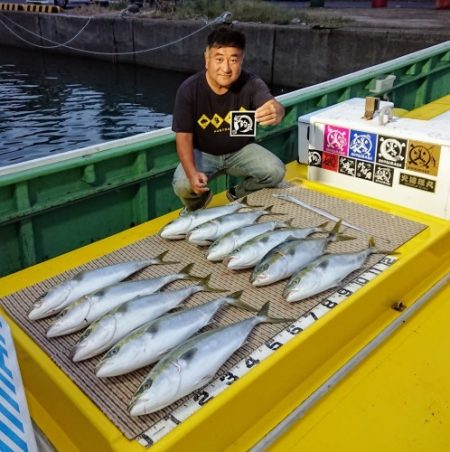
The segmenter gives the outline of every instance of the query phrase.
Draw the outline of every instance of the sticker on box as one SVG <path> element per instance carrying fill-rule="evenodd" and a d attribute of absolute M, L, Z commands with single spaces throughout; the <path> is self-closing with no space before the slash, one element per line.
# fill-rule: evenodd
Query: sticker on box
<path fill-rule="evenodd" d="M 341 127 L 326 125 L 324 133 L 324 146 L 323 150 L 327 152 L 345 156 L 347 155 L 349 138 L 349 129 Z"/>
<path fill-rule="evenodd" d="M 393 183 L 394 168 L 378 165 L 376 165 L 375 168 L 374 179 L 372 180 L 376 183 L 392 187 Z"/>
<path fill-rule="evenodd" d="M 441 146 L 435 144 L 422 142 L 413 140 L 409 140 L 408 145 L 408 154 L 406 168 L 409 170 L 426 174 L 433 176 L 437 176 L 441 149 Z"/>
<path fill-rule="evenodd" d="M 338 172 L 345 175 L 351 176 L 355 176 L 356 168 L 356 160 L 346 157 L 339 156 L 339 165 Z"/>
<path fill-rule="evenodd" d="M 372 163 L 375 159 L 377 136 L 376 134 L 355 130 L 351 130 L 350 135 L 349 150 L 348 154 L 349 156 L 357 159 L 371 161 Z"/>
<path fill-rule="evenodd" d="M 364 180 L 371 181 L 373 180 L 374 172 L 374 164 L 373 164 L 369 162 L 361 161 L 357 161 L 356 164 L 356 177 Z"/>
<path fill-rule="evenodd" d="M 390 166 L 397 168 L 404 168 L 405 165 L 406 155 L 407 140 L 399 138 L 390 137 L 386 136 L 379 136 L 378 138 L 377 159 L 376 157 L 377 163 Z"/>
<path fill-rule="evenodd" d="M 436 188 L 436 181 L 428 178 L 408 174 L 404 173 L 400 173 L 399 184 L 405 186 L 422 190 L 428 192 L 434 193 Z"/>
<path fill-rule="evenodd" d="M 332 154 L 323 152 L 322 155 L 322 168 L 331 171 L 337 172 L 338 170 L 339 160 L 339 156 L 335 154 Z"/>
<path fill-rule="evenodd" d="M 308 165 L 311 166 L 318 167 L 322 167 L 322 152 L 317 150 L 309 150 L 308 155 Z"/>

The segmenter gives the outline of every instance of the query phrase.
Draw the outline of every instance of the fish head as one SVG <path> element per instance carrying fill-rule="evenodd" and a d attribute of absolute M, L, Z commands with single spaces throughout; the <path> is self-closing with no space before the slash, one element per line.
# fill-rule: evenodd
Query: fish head
<path fill-rule="evenodd" d="M 95 356 L 101 352 L 107 347 L 111 346 L 113 344 L 113 340 L 117 325 L 116 318 L 110 316 L 106 316 L 90 325 L 85 331 L 78 342 L 72 350 L 71 357 L 74 362 L 78 362 Z"/>
<path fill-rule="evenodd" d="M 45 294 L 40 297 L 34 304 L 28 314 L 29 320 L 39 320 L 53 315 L 57 313 L 72 291 L 75 284 L 72 280 L 61 283 L 57 286 L 52 288 Z"/>
<path fill-rule="evenodd" d="M 229 243 L 225 243 L 225 242 L 221 240 L 217 240 L 209 247 L 208 252 L 207 259 L 211 261 L 221 261 L 224 257 L 232 248 L 231 248 Z"/>
<path fill-rule="evenodd" d="M 181 216 L 170 222 L 165 226 L 164 226 L 160 232 L 161 237 L 171 240 L 183 239 L 188 231 L 190 227 L 192 222 L 192 218 L 188 215 L 186 216 Z"/>
<path fill-rule="evenodd" d="M 313 272 L 307 267 L 292 277 L 289 281 L 284 289 L 283 293 L 283 297 L 289 302 L 293 302 L 302 300 L 319 292 L 320 290 L 320 283 L 321 279 Z"/>
<path fill-rule="evenodd" d="M 112 377 L 124 374 L 136 369 L 130 367 L 130 363 L 134 362 L 137 353 L 145 353 L 145 347 L 140 346 L 139 341 L 136 341 L 135 334 L 131 334 L 117 343 L 106 353 L 105 353 L 96 366 L 96 376 L 100 378 Z"/>
<path fill-rule="evenodd" d="M 205 246 L 210 244 L 211 240 L 213 240 L 216 234 L 218 227 L 216 221 L 210 221 L 195 228 L 191 230 L 187 237 L 188 241 L 193 244 L 201 246 Z"/>
<path fill-rule="evenodd" d="M 70 305 L 61 312 L 50 327 L 46 334 L 48 338 L 62 336 L 79 330 L 88 324 L 83 325 L 84 322 L 89 312 L 91 305 L 90 300 L 91 302 L 92 297 L 89 296 L 81 298 Z"/>
<path fill-rule="evenodd" d="M 139 416 L 155 412 L 167 406 L 175 401 L 179 398 L 178 393 L 182 380 L 181 373 L 183 365 L 178 360 L 163 363 L 162 361 L 154 367 L 148 376 L 137 390 L 130 403 L 128 410 L 131 416 Z"/>
<path fill-rule="evenodd" d="M 255 286 L 265 285 L 271 283 L 271 273 L 269 273 L 269 269 L 272 264 L 268 261 L 263 261 L 258 264 L 255 268 L 250 277 L 250 282 Z"/>
<path fill-rule="evenodd" d="M 224 263 L 229 269 L 236 270 L 251 267 L 259 262 L 259 254 L 257 251 L 257 246 L 252 247 L 250 246 L 244 246 L 236 249 L 228 256 L 224 259 Z"/>

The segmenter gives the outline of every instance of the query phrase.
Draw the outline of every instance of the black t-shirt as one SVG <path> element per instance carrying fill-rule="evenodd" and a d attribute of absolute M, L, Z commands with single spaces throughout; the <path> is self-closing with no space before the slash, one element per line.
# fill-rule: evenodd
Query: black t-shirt
<path fill-rule="evenodd" d="M 240 77 L 230 88 L 228 92 L 222 95 L 216 94 L 209 86 L 206 79 L 206 72 L 202 71 L 190 77 L 181 84 L 177 92 L 173 115 L 172 130 L 176 132 L 193 133 L 194 141 L 194 147 L 209 154 L 219 155 L 236 152 L 254 139 L 250 137 L 230 137 L 229 111 L 238 110 L 255 110 L 273 97 L 264 81 L 255 75 L 242 71 Z"/>

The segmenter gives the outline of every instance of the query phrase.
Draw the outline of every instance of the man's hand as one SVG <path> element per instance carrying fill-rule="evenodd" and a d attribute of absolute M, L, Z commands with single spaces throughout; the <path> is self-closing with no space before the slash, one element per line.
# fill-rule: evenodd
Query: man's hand
<path fill-rule="evenodd" d="M 189 176 L 189 180 L 192 190 L 198 195 L 209 191 L 210 190 L 207 186 L 208 178 L 204 173 L 200 172 L 194 172 L 193 174 Z"/>
<path fill-rule="evenodd" d="M 264 126 L 269 125 L 276 125 L 280 123 L 284 116 L 284 107 L 275 99 L 271 99 L 264 104 L 256 110 L 256 120 L 259 124 Z"/>

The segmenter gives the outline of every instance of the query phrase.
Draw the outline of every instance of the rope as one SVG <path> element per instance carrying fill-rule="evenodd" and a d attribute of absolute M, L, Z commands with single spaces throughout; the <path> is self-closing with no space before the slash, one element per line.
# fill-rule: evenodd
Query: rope
<path fill-rule="evenodd" d="M 168 43 L 155 47 L 141 50 L 124 52 L 108 52 L 94 51 L 72 47 L 67 45 L 69 43 L 78 37 L 82 33 L 93 18 L 92 15 L 76 35 L 65 43 L 59 43 L 35 33 L 18 24 L 9 18 L 5 16 L 0 12 L 0 16 L 7 20 L 16 26 L 35 36 L 56 45 L 52 46 L 43 46 L 29 41 L 19 35 L 0 19 L 0 23 L 11 33 L 20 40 L 32 46 L 40 48 L 47 49 L 62 47 L 82 53 L 96 55 L 120 56 L 141 54 L 158 50 L 178 43 L 198 33 L 216 23 L 223 22 L 224 20 L 224 14 L 214 19 L 200 28 L 182 37 Z"/>
<path fill-rule="evenodd" d="M 12 23 L 19 28 L 27 32 L 36 37 L 40 38 L 44 40 L 52 43 L 57 45 L 49 46 L 44 46 L 37 44 L 31 42 L 26 40 L 17 34 L 10 28 L 0 20 L 4 27 L 9 31 L 16 37 L 26 43 L 42 49 L 52 49 L 60 47 L 65 47 L 71 42 L 75 40 L 86 28 L 92 20 L 93 16 L 89 17 L 87 21 L 79 31 L 70 39 L 64 43 L 60 44 L 56 43 L 56 42 L 44 37 L 29 30 L 5 16 L 0 12 L 0 16 Z"/>

